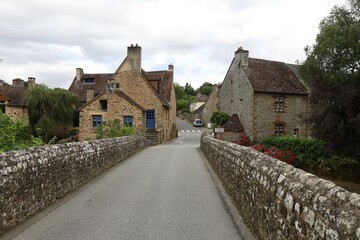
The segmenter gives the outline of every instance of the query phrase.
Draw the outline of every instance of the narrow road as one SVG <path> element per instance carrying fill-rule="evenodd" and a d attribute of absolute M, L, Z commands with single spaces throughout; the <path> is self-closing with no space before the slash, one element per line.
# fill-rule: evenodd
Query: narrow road
<path fill-rule="evenodd" d="M 235 225 L 223 198 L 215 184 L 198 150 L 201 132 L 185 132 L 179 134 L 179 138 L 169 144 L 150 147 L 136 154 L 97 179 L 88 184 L 71 196 L 61 200 L 56 206 L 46 210 L 32 221 L 23 224 L 4 236 L 4 239 L 28 240 L 43 239 L 67 239 L 77 240 L 124 239 L 144 240 L 155 239 L 221 239 L 245 239 L 241 229 Z"/>

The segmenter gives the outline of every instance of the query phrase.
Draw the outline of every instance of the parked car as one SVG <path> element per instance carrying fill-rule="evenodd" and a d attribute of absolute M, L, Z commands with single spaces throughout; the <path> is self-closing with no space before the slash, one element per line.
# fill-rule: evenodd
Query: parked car
<path fill-rule="evenodd" d="M 202 127 L 203 125 L 202 121 L 199 119 L 195 119 L 193 122 L 193 126 L 196 127 Z"/>

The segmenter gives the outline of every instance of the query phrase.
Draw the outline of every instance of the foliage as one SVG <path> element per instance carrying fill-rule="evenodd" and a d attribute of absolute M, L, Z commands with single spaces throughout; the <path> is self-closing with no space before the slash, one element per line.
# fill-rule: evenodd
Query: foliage
<path fill-rule="evenodd" d="M 230 117 L 229 115 L 223 112 L 214 112 L 211 117 L 210 120 L 212 123 L 216 123 L 218 125 L 222 125 L 226 123 L 226 122 Z"/>
<path fill-rule="evenodd" d="M 299 70 L 301 75 L 307 82 L 311 88 L 311 93 L 310 102 L 312 109 L 310 115 L 310 119 L 314 127 L 313 136 L 327 142 L 327 151 L 332 154 L 336 153 L 342 155 L 360 158 L 360 150 L 358 147 L 360 140 L 360 43 L 359 39 L 360 33 L 360 0 L 353 0 L 349 2 L 348 6 L 334 7 L 329 15 L 320 22 L 320 31 L 313 46 L 305 48 L 307 58 Z"/>
<path fill-rule="evenodd" d="M 190 103 L 196 98 L 195 95 L 196 95 L 195 91 L 191 86 L 191 85 L 187 83 L 184 88 L 177 83 L 175 83 L 175 91 L 176 97 L 177 111 L 179 111 L 183 113 L 190 113 Z"/>
<path fill-rule="evenodd" d="M 213 85 L 211 83 L 207 82 L 204 83 L 194 92 L 199 93 L 209 96 L 212 90 Z"/>
<path fill-rule="evenodd" d="M 102 124 L 97 126 L 95 130 L 96 135 L 97 139 L 106 138 L 112 138 L 117 137 L 134 135 L 135 133 L 135 128 L 131 127 L 127 127 L 121 124 L 120 120 L 119 119 L 115 119 L 114 121 L 103 122 Z"/>
<path fill-rule="evenodd" d="M 58 88 L 51 89 L 44 85 L 38 85 L 26 91 L 25 97 L 25 101 L 29 111 L 29 116 L 30 124 L 33 129 L 37 128 L 41 128 L 43 130 L 45 137 L 45 141 L 48 141 L 48 133 L 56 128 L 61 128 L 64 134 L 67 128 L 67 127 L 71 126 L 75 115 L 75 110 L 80 104 L 78 97 L 74 94 L 71 93 L 66 90 Z"/>
<path fill-rule="evenodd" d="M 252 145 L 252 141 L 251 140 L 247 135 L 244 135 L 240 137 L 240 139 L 234 141 L 233 143 L 234 143 L 244 146 L 250 146 Z"/>
<path fill-rule="evenodd" d="M 184 93 L 191 96 L 195 96 L 196 94 L 196 93 L 192 86 L 188 83 L 186 83 L 184 89 Z"/>
<path fill-rule="evenodd" d="M 316 139 L 294 138 L 295 137 L 285 136 L 276 137 L 270 136 L 272 137 L 267 137 L 260 141 L 260 143 L 268 147 L 273 146 L 283 150 L 288 150 L 292 152 L 299 157 L 297 163 L 300 168 L 307 162 L 312 161 L 316 161 L 320 158 L 324 156 L 324 148 L 325 144 L 323 141 Z"/>
<path fill-rule="evenodd" d="M 34 146 L 44 145 L 44 142 L 39 137 L 35 137 L 31 135 L 30 127 L 27 125 L 23 119 L 14 121 L 4 114 L 0 113 L 0 152 L 5 151 L 16 150 Z"/>

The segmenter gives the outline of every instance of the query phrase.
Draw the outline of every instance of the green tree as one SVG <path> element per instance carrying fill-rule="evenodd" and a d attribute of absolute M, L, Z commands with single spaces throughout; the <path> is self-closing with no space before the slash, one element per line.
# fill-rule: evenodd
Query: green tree
<path fill-rule="evenodd" d="M 175 95 L 177 100 L 179 99 L 183 99 L 185 95 L 185 91 L 184 87 L 181 86 L 177 83 L 175 83 Z"/>
<path fill-rule="evenodd" d="M 195 96 L 196 94 L 196 93 L 192 86 L 188 83 L 186 83 L 184 89 L 184 93 L 191 96 Z"/>
<path fill-rule="evenodd" d="M 25 97 L 25 101 L 29 112 L 29 118 L 32 129 L 38 128 L 42 129 L 45 135 L 45 141 L 48 141 L 48 133 L 56 128 L 61 129 L 64 134 L 68 127 L 72 125 L 73 119 L 75 115 L 75 110 L 79 105 L 79 100 L 77 96 L 63 89 L 57 88 L 51 89 L 44 85 L 38 85 L 33 88 L 26 91 Z"/>
<path fill-rule="evenodd" d="M 320 22 L 320 31 L 313 46 L 306 46 L 305 50 L 307 57 L 300 69 L 300 74 L 307 82 L 311 89 L 310 102 L 312 109 L 310 115 L 310 119 L 313 123 L 313 132 L 314 136 L 327 142 L 327 150 L 331 153 L 353 156 L 360 156 L 359 146 L 360 142 L 360 43 L 360 0 L 350 0 L 348 5 L 340 7 L 336 6 L 332 9 L 329 15 Z"/>
<path fill-rule="evenodd" d="M 213 85 L 211 83 L 207 82 L 203 83 L 196 91 L 196 93 L 202 93 L 200 94 L 208 95 L 209 96 L 212 90 Z"/>
<path fill-rule="evenodd" d="M 211 122 L 216 124 L 218 125 L 222 125 L 226 123 L 226 122 L 230 117 L 229 115 L 223 112 L 214 112 L 211 117 L 210 120 Z"/>

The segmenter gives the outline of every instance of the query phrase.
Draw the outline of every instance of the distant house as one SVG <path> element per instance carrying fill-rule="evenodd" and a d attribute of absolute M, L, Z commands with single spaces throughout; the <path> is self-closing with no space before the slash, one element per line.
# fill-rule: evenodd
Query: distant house
<path fill-rule="evenodd" d="M 97 125 L 101 124 L 105 121 L 120 120 L 122 124 L 135 127 L 144 132 L 146 137 L 151 140 L 154 144 L 166 142 L 170 140 L 176 136 L 176 105 L 173 75 L 173 65 L 169 65 L 168 70 L 146 72 L 141 67 L 141 47 L 132 45 L 127 50 L 127 55 L 116 71 L 112 73 L 86 74 L 81 68 L 76 68 L 76 76 L 68 90 L 78 95 L 83 104 L 79 110 L 79 138 L 82 140 L 95 138 L 95 129 Z"/>
<path fill-rule="evenodd" d="M 195 100 L 190 103 L 190 112 L 192 113 L 203 105 L 207 101 L 208 97 L 209 96 L 199 93 L 198 93 Z"/>
<path fill-rule="evenodd" d="M 286 64 L 282 62 L 272 61 L 261 59 L 249 58 L 249 51 L 240 48 L 235 52 L 235 56 L 228 70 L 219 93 L 219 110 L 230 115 L 237 114 L 244 129 L 245 134 L 254 140 L 260 139 L 267 136 L 289 135 L 299 137 L 309 137 L 309 125 L 307 121 L 308 107 L 308 92 L 296 73 L 296 66 Z"/>
<path fill-rule="evenodd" d="M 21 118 L 28 118 L 28 111 L 25 104 L 24 100 L 25 92 L 26 90 L 35 86 L 35 78 L 29 77 L 27 82 L 19 78 L 13 79 L 12 85 L 8 85 L 2 80 L 0 80 L 0 110 L 9 117 L 14 120 Z"/>
<path fill-rule="evenodd" d="M 211 123 L 210 119 L 213 113 L 218 111 L 217 106 L 218 100 L 219 86 L 217 85 L 213 85 L 212 90 L 206 102 L 202 111 L 202 120 L 204 123 L 206 125 L 210 123 Z"/>

